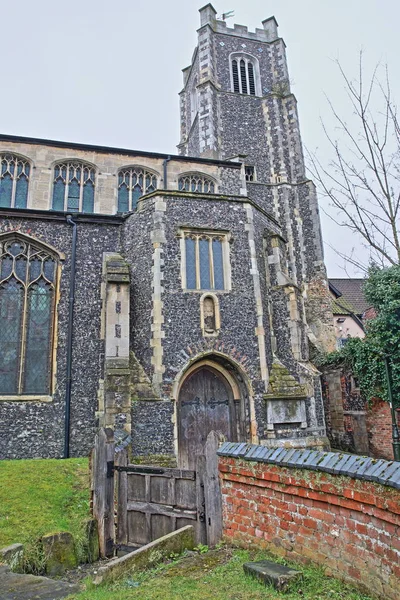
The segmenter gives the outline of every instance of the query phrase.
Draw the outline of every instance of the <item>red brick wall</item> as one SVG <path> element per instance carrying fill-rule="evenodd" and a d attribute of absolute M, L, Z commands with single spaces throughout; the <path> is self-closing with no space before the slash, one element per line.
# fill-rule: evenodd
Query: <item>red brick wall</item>
<path fill-rule="evenodd" d="M 325 567 L 326 573 L 351 581 L 388 600 L 398 600 L 400 596 L 400 491 L 373 483 L 311 471 L 285 468 L 272 465 L 220 457 L 219 462 L 223 502 L 224 535 L 227 540 L 239 545 L 265 548 L 277 555 L 302 562 L 315 562 Z"/>
<path fill-rule="evenodd" d="M 370 455 L 381 458 L 385 458 L 389 460 L 393 460 L 392 436 L 392 420 L 390 407 L 388 403 L 380 399 L 375 399 L 368 408 L 367 411 L 367 426 L 369 441 Z"/>

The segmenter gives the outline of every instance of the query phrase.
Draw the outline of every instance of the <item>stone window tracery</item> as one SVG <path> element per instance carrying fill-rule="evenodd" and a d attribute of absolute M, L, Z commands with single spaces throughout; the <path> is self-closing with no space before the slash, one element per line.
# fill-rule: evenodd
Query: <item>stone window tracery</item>
<path fill-rule="evenodd" d="M 155 191 L 157 188 L 157 175 L 140 167 L 132 167 L 130 168 L 120 170 L 118 176 L 118 212 L 128 212 L 136 209 L 138 199 L 143 195 Z"/>
<path fill-rule="evenodd" d="M 258 60 L 250 55 L 244 53 L 242 54 L 235 54 L 231 56 L 231 87 L 233 92 L 255 96 L 260 94 L 259 68 L 258 64 Z"/>
<path fill-rule="evenodd" d="M 0 207 L 13 208 L 26 208 L 27 202 L 28 190 L 31 166 L 28 160 L 13 154 L 8 153 L 0 154 Z"/>
<path fill-rule="evenodd" d="M 178 183 L 178 188 L 180 191 L 184 191 L 202 193 L 215 193 L 215 185 L 214 181 L 210 178 L 200 173 L 191 173 L 183 175 L 179 178 Z"/>
<path fill-rule="evenodd" d="M 215 233 L 208 233 L 189 231 L 184 232 L 184 271 L 183 275 L 184 283 L 184 288 L 191 290 L 222 290 L 229 289 L 229 263 L 227 241 L 226 235 Z"/>
<path fill-rule="evenodd" d="M 92 213 L 94 209 L 95 169 L 90 165 L 77 161 L 68 161 L 68 162 L 56 164 L 54 170 L 52 206 L 53 210 L 73 212 L 81 212 Z"/>
<path fill-rule="evenodd" d="M 0 395 L 45 395 L 50 394 L 52 370 L 53 335 L 55 315 L 55 304 L 57 277 L 57 258 L 52 252 L 21 236 L 10 235 L 0 241 Z"/>

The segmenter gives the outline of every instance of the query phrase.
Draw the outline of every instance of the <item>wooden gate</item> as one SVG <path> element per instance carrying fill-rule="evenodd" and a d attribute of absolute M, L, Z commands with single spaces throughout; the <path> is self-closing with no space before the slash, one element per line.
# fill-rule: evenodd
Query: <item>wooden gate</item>
<path fill-rule="evenodd" d="M 100 552 L 102 556 L 112 556 L 116 549 L 131 551 L 160 537 L 187 525 L 192 525 L 195 531 L 196 543 L 213 546 L 220 541 L 222 533 L 222 513 L 217 461 L 218 436 L 214 431 L 209 434 L 203 455 L 197 457 L 195 470 L 189 470 L 128 464 L 126 450 L 115 453 L 114 445 L 108 429 L 108 438 L 102 429 L 97 436 L 92 466 L 93 512 L 98 521 L 99 528 Z M 96 464 L 96 457 L 101 458 L 102 464 Z M 116 507 L 116 523 L 114 523 L 114 511 Z M 114 490 L 114 479 L 117 486 Z"/>

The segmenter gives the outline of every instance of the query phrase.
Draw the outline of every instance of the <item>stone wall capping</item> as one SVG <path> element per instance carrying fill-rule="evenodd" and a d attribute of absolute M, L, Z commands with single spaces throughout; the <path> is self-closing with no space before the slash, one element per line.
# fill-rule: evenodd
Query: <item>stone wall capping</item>
<path fill-rule="evenodd" d="M 268 463 L 290 468 L 311 470 L 329 473 L 333 475 L 346 476 L 361 480 L 375 482 L 390 487 L 400 489 L 400 462 L 388 461 L 381 459 L 377 460 L 367 457 L 336 452 L 325 452 L 308 449 L 304 450 L 288 449 L 283 447 L 272 449 L 252 444 L 224 442 L 217 452 L 220 457 L 242 458 L 246 461 Z"/>

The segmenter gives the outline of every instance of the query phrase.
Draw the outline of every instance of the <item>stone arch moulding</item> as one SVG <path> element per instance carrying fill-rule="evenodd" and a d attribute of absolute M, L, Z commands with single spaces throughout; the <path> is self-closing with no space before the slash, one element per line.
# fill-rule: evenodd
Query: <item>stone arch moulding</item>
<path fill-rule="evenodd" d="M 56 249 L 55 247 L 29 234 L 23 232 L 18 229 L 16 230 L 10 230 L 0 233 L 0 244 L 9 237 L 13 237 L 22 241 L 28 242 L 40 247 L 44 250 L 54 254 L 57 259 L 61 260 L 65 260 L 65 254 Z"/>
<path fill-rule="evenodd" d="M 254 444 L 258 443 L 257 426 L 255 411 L 254 393 L 250 379 L 242 366 L 229 356 L 221 352 L 213 350 L 207 352 L 203 352 L 194 357 L 186 363 L 176 376 L 172 386 L 170 397 L 174 404 L 173 425 L 174 423 L 174 444 L 176 457 L 179 453 L 178 441 L 178 431 L 179 427 L 178 418 L 178 403 L 180 391 L 186 379 L 197 371 L 203 368 L 208 368 L 216 371 L 223 376 L 232 389 L 233 399 L 236 402 L 242 402 L 243 410 L 247 413 L 248 427 L 248 441 Z"/>

